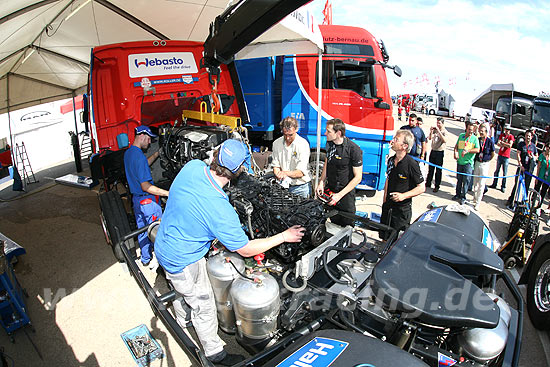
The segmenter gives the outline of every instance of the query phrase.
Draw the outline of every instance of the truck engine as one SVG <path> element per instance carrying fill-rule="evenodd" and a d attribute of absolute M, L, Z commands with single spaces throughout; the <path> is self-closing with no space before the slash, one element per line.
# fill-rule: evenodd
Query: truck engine
<path fill-rule="evenodd" d="M 442 362 L 464 366 L 508 366 L 515 357 L 514 342 L 517 314 L 502 297 L 496 294 L 495 285 L 503 271 L 503 262 L 497 255 L 477 241 L 464 236 L 460 231 L 438 223 L 416 222 L 386 251 L 368 242 L 366 235 L 347 227 L 332 235 L 326 234 L 324 225 L 328 210 L 319 202 L 297 198 L 269 179 L 245 176 L 226 190 L 239 215 L 243 226 L 251 238 L 272 235 L 294 224 L 305 225 L 307 234 L 300 244 L 285 244 L 266 253 L 265 258 L 245 259 L 219 248 L 211 252 L 207 262 L 209 275 L 217 301 L 219 322 L 229 338 L 233 332 L 239 344 L 253 356 L 301 329 L 316 322 L 320 331 L 337 329 L 358 334 L 386 342 L 417 357 L 402 363 L 410 365 L 440 366 Z M 438 238 L 446 238 L 443 244 Z"/>
<path fill-rule="evenodd" d="M 243 138 L 239 133 L 231 131 L 228 127 L 222 126 L 194 126 L 188 125 L 178 126 L 177 124 L 174 126 L 168 124 L 159 127 L 159 150 L 161 166 L 163 172 L 163 176 L 171 182 L 186 162 L 195 159 L 199 159 L 209 163 L 211 159 L 214 149 L 226 140 L 232 138 L 242 140 Z"/>
<path fill-rule="evenodd" d="M 495 290 L 496 280 L 503 276 L 503 262 L 496 254 L 476 240 L 465 237 L 462 232 L 441 223 L 423 222 L 414 223 L 399 239 L 383 248 L 368 240 L 369 221 L 364 219 L 362 232 L 346 227 L 330 235 L 326 229 L 326 222 L 332 213 L 331 209 L 318 200 L 307 199 L 290 193 L 269 174 L 255 176 L 245 173 L 225 188 L 229 200 L 238 214 L 243 228 L 250 239 L 272 236 L 294 225 L 302 225 L 306 231 L 300 243 L 284 243 L 253 259 L 244 259 L 223 249 L 223 244 L 216 244 L 208 256 L 207 267 L 216 300 L 218 320 L 226 339 L 234 337 L 240 346 L 253 356 L 280 344 L 298 330 L 312 328 L 322 335 L 334 333 L 336 328 L 349 341 L 355 334 L 385 342 L 414 359 L 403 362 L 407 365 L 439 366 L 442 361 L 458 363 L 463 366 L 508 366 L 515 357 L 514 343 L 508 339 L 515 337 L 513 330 L 517 325 L 517 314 Z M 183 165 L 191 159 L 210 160 L 214 149 L 225 140 L 236 136 L 226 128 L 184 126 L 160 130 L 161 162 L 168 178 L 175 177 Z M 444 242 L 435 239 L 446 238 Z"/>

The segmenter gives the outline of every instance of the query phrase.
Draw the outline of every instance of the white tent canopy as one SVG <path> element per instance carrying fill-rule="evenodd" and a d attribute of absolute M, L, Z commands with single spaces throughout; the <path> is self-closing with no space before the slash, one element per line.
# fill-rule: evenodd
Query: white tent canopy
<path fill-rule="evenodd" d="M 226 8 L 228 0 L 13 0 L 0 2 L 0 113 L 73 96 L 84 92 L 87 84 L 91 48 L 101 45 L 142 40 L 170 39 L 204 41 L 208 35 L 209 24 Z M 322 48 L 322 38 L 316 24 L 311 23 L 313 17 L 307 8 L 303 8 L 290 15 L 243 50 L 238 56 L 244 58 L 293 53 L 315 53 Z"/>

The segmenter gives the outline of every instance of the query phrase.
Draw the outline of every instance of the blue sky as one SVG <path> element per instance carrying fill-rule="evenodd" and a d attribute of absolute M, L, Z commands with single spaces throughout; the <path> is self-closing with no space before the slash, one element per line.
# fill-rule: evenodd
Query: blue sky
<path fill-rule="evenodd" d="M 354 1 L 332 0 L 333 23 L 357 26 L 367 29 L 379 40 L 383 39 L 390 56 L 390 64 L 398 64 L 404 73 L 401 78 L 394 77 L 392 71 L 388 72 L 391 94 L 403 93 L 434 92 L 435 79 L 439 77 L 441 87 L 455 96 L 458 104 L 468 103 L 493 83 L 514 83 L 515 89 L 536 95 L 541 91 L 550 91 L 550 66 L 550 2 L 440 0 L 424 1 L 380 0 L 358 0 Z M 314 0 L 313 5 L 318 22 L 322 24 L 325 0 Z M 421 82 L 427 78 L 430 82 Z"/>

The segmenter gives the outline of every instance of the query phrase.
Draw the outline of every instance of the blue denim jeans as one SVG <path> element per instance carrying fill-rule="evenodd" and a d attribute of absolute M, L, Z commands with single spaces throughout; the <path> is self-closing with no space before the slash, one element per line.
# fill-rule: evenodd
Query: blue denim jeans
<path fill-rule="evenodd" d="M 466 199 L 466 195 L 471 181 L 472 181 L 472 176 L 473 168 L 471 164 L 464 164 L 466 165 L 457 164 L 457 172 L 459 173 L 457 178 L 456 195 L 461 199 Z M 468 175 L 459 174 L 461 173 L 467 174 Z"/>
<path fill-rule="evenodd" d="M 145 196 L 132 196 L 134 211 L 137 227 L 141 228 L 148 225 L 158 219 L 162 218 L 162 207 L 156 202 L 156 198 L 152 195 Z M 152 258 L 153 244 L 149 239 L 146 232 L 139 234 L 138 237 L 138 241 L 141 251 L 141 260 L 144 264 L 149 262 Z"/>
<path fill-rule="evenodd" d="M 492 186 L 496 187 L 498 184 L 498 180 L 497 176 L 499 176 L 499 172 L 501 167 L 503 172 L 502 176 L 506 176 L 508 167 L 509 159 L 508 157 L 504 157 L 499 155 L 497 159 L 496 169 L 494 173 L 495 177 L 493 181 Z M 502 178 L 502 189 L 505 189 L 506 185 L 506 178 Z"/>
<path fill-rule="evenodd" d="M 300 185 L 289 186 L 289 192 L 309 199 L 311 191 L 311 186 L 310 182 L 307 182 L 307 183 Z"/>

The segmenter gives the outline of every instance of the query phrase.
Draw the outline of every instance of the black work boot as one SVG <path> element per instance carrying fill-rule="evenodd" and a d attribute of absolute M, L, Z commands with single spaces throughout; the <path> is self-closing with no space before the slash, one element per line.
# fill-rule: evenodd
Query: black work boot
<path fill-rule="evenodd" d="M 221 350 L 223 351 L 219 353 L 209 357 L 206 358 L 216 365 L 221 366 L 231 366 L 240 362 L 244 360 L 245 358 L 244 356 L 237 354 L 230 354 L 225 351 L 225 350 Z"/>

